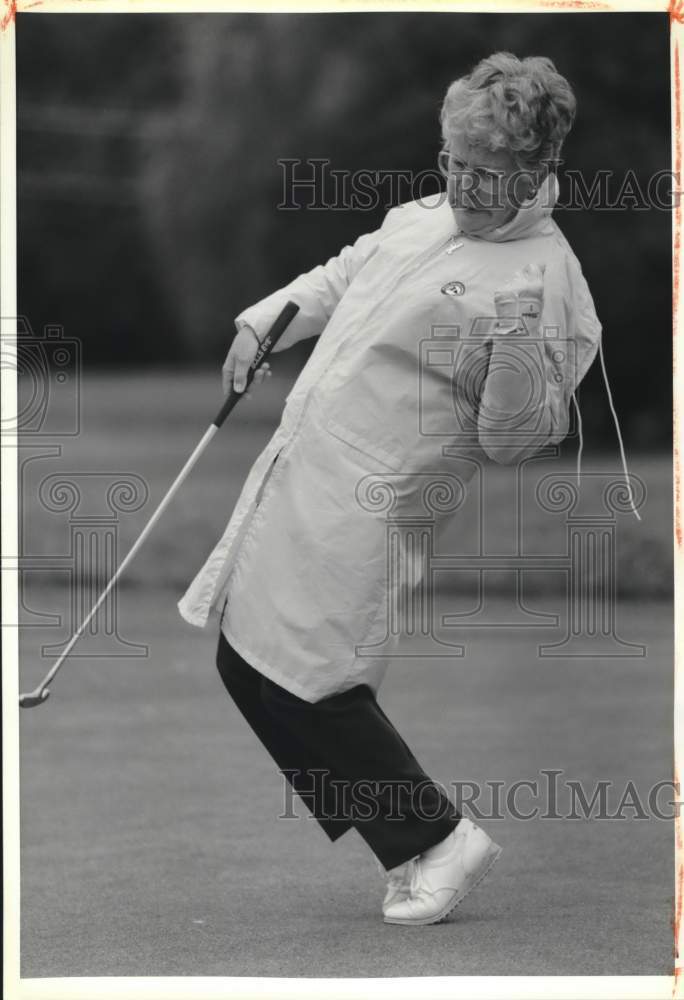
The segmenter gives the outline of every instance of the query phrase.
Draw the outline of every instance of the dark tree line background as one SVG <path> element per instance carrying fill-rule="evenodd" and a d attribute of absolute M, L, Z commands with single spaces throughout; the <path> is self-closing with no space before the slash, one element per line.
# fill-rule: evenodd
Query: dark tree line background
<path fill-rule="evenodd" d="M 613 171 L 613 193 L 630 170 L 644 191 L 652 174 L 671 167 L 668 19 L 666 13 L 514 15 L 392 12 L 359 14 L 18 15 L 19 303 L 35 330 L 50 322 L 83 341 L 85 367 L 220 366 L 234 331 L 232 317 L 243 307 L 335 253 L 363 232 L 376 228 L 389 206 L 387 186 L 375 211 L 282 211 L 282 159 L 326 158 L 334 170 L 424 171 L 433 168 L 439 144 L 438 110 L 448 84 L 494 50 L 550 56 L 576 90 L 579 117 L 564 149 L 565 166 L 581 172 L 590 181 L 600 169 Z M 671 212 L 627 205 L 622 211 L 558 209 L 554 215 L 581 260 L 603 325 L 606 362 L 629 446 L 666 446 L 671 437 Z M 581 388 L 583 416 L 591 422 L 593 440 L 614 443 L 612 424 L 597 362 Z M 310 342 L 280 356 L 277 364 L 301 365 L 312 347 Z M 561 203 L 570 194 L 561 168 Z"/>

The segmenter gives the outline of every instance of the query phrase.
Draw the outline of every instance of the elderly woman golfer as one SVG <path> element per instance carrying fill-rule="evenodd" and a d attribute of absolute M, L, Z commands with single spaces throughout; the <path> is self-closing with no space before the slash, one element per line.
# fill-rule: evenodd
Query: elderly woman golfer
<path fill-rule="evenodd" d="M 572 90 L 549 59 L 499 52 L 448 88 L 441 112 L 443 144 L 438 163 L 446 179 L 446 194 L 392 208 L 379 228 L 242 313 L 224 368 L 224 385 L 241 391 L 261 338 L 289 299 L 300 311 L 277 345 L 278 351 L 306 337 L 319 340 L 287 399 L 279 427 L 252 467 L 226 531 L 177 606 L 187 622 L 204 627 L 211 610 L 222 611 L 217 663 L 223 683 L 253 729 L 332 841 L 355 827 L 389 876 L 382 914 L 389 924 L 419 925 L 441 922 L 491 868 L 501 850 L 484 831 L 462 815 L 424 771 L 375 698 L 388 661 L 357 654 L 378 633 L 389 600 L 384 512 L 365 509 L 358 500 L 359 483 L 372 473 L 390 479 L 405 511 L 420 513 L 426 473 L 457 475 L 465 487 L 482 462 L 514 463 L 567 435 L 570 399 L 599 348 L 601 328 L 579 263 L 551 215 L 559 191 L 554 169 L 576 111 Z M 462 331 L 451 367 L 421 365 L 420 342 L 438 328 Z"/>

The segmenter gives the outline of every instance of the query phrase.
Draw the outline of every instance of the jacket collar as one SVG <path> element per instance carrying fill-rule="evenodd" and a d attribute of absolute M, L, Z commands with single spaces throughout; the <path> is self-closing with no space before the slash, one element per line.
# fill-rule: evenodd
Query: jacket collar
<path fill-rule="evenodd" d="M 545 178 L 534 197 L 528 201 L 522 203 L 516 214 L 508 222 L 481 236 L 473 235 L 469 238 L 492 242 L 501 242 L 543 235 L 551 231 L 552 225 L 551 216 L 559 195 L 559 185 L 555 174 L 551 172 Z"/>

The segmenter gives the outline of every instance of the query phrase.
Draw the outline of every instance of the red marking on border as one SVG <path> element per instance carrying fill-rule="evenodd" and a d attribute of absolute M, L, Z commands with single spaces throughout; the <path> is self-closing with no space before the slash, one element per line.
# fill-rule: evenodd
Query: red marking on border
<path fill-rule="evenodd" d="M 670 0 L 668 10 L 670 21 L 674 20 L 684 24 L 684 0 Z"/>
<path fill-rule="evenodd" d="M 0 32 L 4 32 L 11 23 L 14 23 L 16 15 L 16 0 L 3 0 L 3 4 L 5 8 L 2 18 L 0 21 Z"/>
<path fill-rule="evenodd" d="M 545 8 L 553 8 L 575 10 L 579 11 L 583 10 L 592 11 L 612 11 L 612 6 L 599 0 L 546 0 L 543 6 Z M 674 2 L 680 2 L 684 3 L 684 0 L 674 0 Z"/>

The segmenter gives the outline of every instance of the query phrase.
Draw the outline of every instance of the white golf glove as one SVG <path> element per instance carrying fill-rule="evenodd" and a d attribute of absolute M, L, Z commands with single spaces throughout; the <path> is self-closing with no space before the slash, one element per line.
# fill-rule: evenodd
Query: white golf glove
<path fill-rule="evenodd" d="M 516 271 L 511 278 L 494 293 L 494 300 L 497 319 L 494 332 L 498 335 L 514 334 L 533 337 L 538 336 L 544 297 L 544 278 L 545 264 L 526 264 L 523 268 Z"/>

